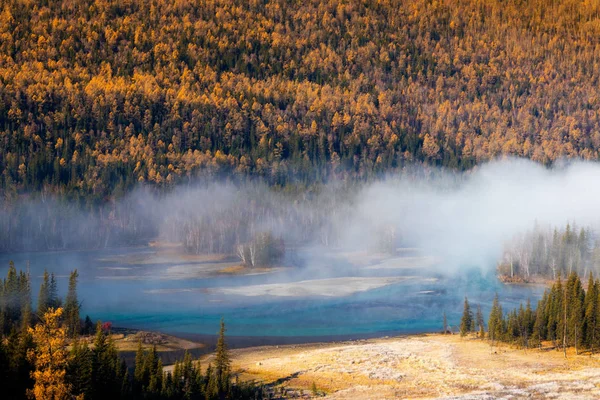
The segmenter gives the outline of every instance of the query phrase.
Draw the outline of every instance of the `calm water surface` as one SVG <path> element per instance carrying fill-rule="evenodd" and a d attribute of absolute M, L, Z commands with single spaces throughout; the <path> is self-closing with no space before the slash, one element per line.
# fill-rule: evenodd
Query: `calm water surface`
<path fill-rule="evenodd" d="M 472 304 L 480 304 L 487 317 L 494 294 L 498 292 L 505 309 L 512 308 L 530 298 L 534 307 L 544 288 L 500 284 L 490 268 L 466 267 L 450 276 L 445 276 L 431 268 L 367 270 L 341 265 L 339 261 L 322 259 L 313 267 L 309 263 L 304 267 L 266 275 L 198 278 L 194 279 L 156 279 L 152 271 L 163 271 L 172 265 L 182 265 L 181 261 L 155 259 L 149 264 L 145 257 L 153 257 L 154 251 L 150 248 L 91 251 L 0 254 L 0 273 L 5 277 L 9 260 L 13 260 L 18 268 L 25 269 L 28 261 L 32 277 L 34 304 L 44 267 L 58 276 L 59 288 L 63 298 L 67 288 L 69 272 L 76 267 L 80 273 L 78 292 L 82 307 L 82 315 L 88 314 L 95 320 L 111 321 L 116 326 L 162 331 L 167 333 L 216 334 L 221 316 L 225 318 L 230 336 L 271 336 L 278 337 L 345 336 L 352 337 L 441 331 L 442 327 L 442 315 L 445 310 L 451 325 L 459 324 L 465 294 Z M 216 287 L 252 285 L 329 277 L 358 276 L 371 276 L 375 274 L 386 276 L 419 275 L 438 278 L 438 281 L 424 282 L 408 281 L 344 297 L 333 298 L 329 297 L 287 298 L 264 296 L 253 297 L 212 294 L 207 289 Z M 173 293 L 151 293 L 157 289 L 172 289 Z M 176 289 L 194 289 L 182 293 Z"/>

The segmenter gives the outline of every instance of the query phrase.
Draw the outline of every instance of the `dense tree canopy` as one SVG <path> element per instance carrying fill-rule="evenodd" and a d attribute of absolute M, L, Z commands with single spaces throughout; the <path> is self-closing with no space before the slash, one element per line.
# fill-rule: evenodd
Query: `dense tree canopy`
<path fill-rule="evenodd" d="M 362 1 L 288 1 L 204 0 L 171 2 L 160 0 L 35 1 L 6 0 L 0 10 L 0 166 L 2 183 L 9 195 L 23 189 L 57 188 L 72 194 L 101 198 L 141 181 L 162 186 L 201 175 L 220 173 L 259 174 L 276 183 L 290 179 L 317 180 L 334 175 L 362 177 L 418 160 L 462 169 L 499 155 L 517 155 L 548 163 L 560 157 L 597 158 L 600 142 L 599 54 L 600 26 L 598 3 L 571 0 L 512 2 L 470 0 Z"/>

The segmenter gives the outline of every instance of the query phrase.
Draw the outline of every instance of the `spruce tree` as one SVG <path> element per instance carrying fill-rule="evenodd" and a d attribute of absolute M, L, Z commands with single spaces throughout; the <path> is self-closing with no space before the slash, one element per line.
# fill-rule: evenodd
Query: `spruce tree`
<path fill-rule="evenodd" d="M 598 298 L 599 296 L 597 283 L 594 280 L 593 275 L 590 271 L 587 292 L 585 296 L 585 343 L 590 349 L 592 355 L 598 338 L 598 316 L 599 312 L 598 307 Z"/>
<path fill-rule="evenodd" d="M 218 387 L 218 393 L 220 398 L 224 398 L 229 384 L 230 359 L 228 347 L 225 340 L 225 334 L 226 330 L 223 318 L 222 317 L 220 324 L 219 338 L 218 339 L 216 348 L 215 369 L 216 380 Z"/>
<path fill-rule="evenodd" d="M 32 317 L 31 304 L 31 292 L 30 277 L 29 272 L 21 272 L 19 282 L 20 280 L 20 293 L 21 315 L 21 327 L 23 331 L 26 331 L 29 326 L 30 326 Z"/>
<path fill-rule="evenodd" d="M 44 272 L 38 296 L 37 314 L 40 319 L 45 313 L 49 306 L 50 294 L 50 279 L 48 271 L 44 269 Z"/>
<path fill-rule="evenodd" d="M 144 364 L 146 356 L 145 352 L 143 348 L 141 340 L 138 343 L 138 347 L 136 352 L 134 370 L 134 376 L 133 391 L 136 396 L 140 396 L 143 390 L 144 382 Z"/>
<path fill-rule="evenodd" d="M 460 327 L 460 332 L 461 336 L 464 336 L 468 334 L 471 330 L 472 325 L 473 317 L 467 297 L 465 297 L 464 304 L 463 314 L 462 315 Z"/>
<path fill-rule="evenodd" d="M 488 322 L 488 333 L 492 346 L 495 340 L 496 341 L 501 339 L 503 328 L 503 313 L 502 308 L 499 302 L 498 294 L 496 292 L 493 302 Z"/>
<path fill-rule="evenodd" d="M 113 341 L 102 329 L 102 324 L 98 320 L 92 359 L 92 385 L 90 399 L 107 399 L 118 398 L 123 379 L 124 370 L 121 367 L 117 351 Z"/>
<path fill-rule="evenodd" d="M 4 283 L 4 298 L 5 316 L 8 326 L 12 327 L 20 319 L 21 305 L 20 286 L 19 277 L 13 262 L 9 262 L 9 268 L 6 279 Z"/>
<path fill-rule="evenodd" d="M 477 307 L 476 316 L 476 324 L 479 329 L 479 337 L 483 339 L 485 335 L 484 319 L 483 314 L 481 308 L 481 307 L 478 303 Z"/>
<path fill-rule="evenodd" d="M 92 385 L 92 352 L 89 348 L 86 343 L 75 340 L 72 346 L 70 354 L 70 358 L 67 369 L 67 373 L 68 381 L 72 388 L 72 392 L 75 396 L 82 395 L 86 398 L 90 398 Z"/>
<path fill-rule="evenodd" d="M 538 345 L 541 350 L 542 341 L 546 339 L 547 335 L 548 318 L 547 315 L 547 305 L 549 293 L 548 290 L 545 290 L 542 299 L 538 303 L 537 308 L 535 312 L 535 319 L 532 332 L 532 338 L 534 343 Z"/>
<path fill-rule="evenodd" d="M 80 332 L 80 318 L 79 311 L 80 307 L 77 296 L 77 288 L 78 272 L 76 269 L 70 274 L 68 291 L 65 303 L 65 310 L 67 330 L 69 337 L 77 337 Z"/>
<path fill-rule="evenodd" d="M 563 308 L 564 298 L 563 287 L 560 274 L 557 280 L 553 285 L 550 291 L 549 301 L 547 306 L 548 312 L 548 338 L 553 341 L 555 347 L 558 347 L 558 344 L 563 337 L 564 327 L 564 306 Z"/>
<path fill-rule="evenodd" d="M 61 302 L 59 297 L 58 294 L 58 288 L 56 278 L 54 273 L 51 273 L 50 278 L 50 280 L 48 292 L 49 293 L 48 300 L 49 307 L 57 308 L 61 306 Z"/>
<path fill-rule="evenodd" d="M 566 346 L 574 346 L 577 354 L 582 340 L 583 321 L 584 311 L 584 292 L 579 278 L 576 272 L 572 272 L 569 277 L 567 283 L 565 296 L 566 302 L 565 308 L 566 310 L 566 321 L 567 325 L 566 330 L 567 334 L 566 341 Z"/>
<path fill-rule="evenodd" d="M 94 332 L 94 325 L 89 315 L 86 315 L 86 317 L 84 323 L 84 334 L 89 335 L 93 334 Z"/>

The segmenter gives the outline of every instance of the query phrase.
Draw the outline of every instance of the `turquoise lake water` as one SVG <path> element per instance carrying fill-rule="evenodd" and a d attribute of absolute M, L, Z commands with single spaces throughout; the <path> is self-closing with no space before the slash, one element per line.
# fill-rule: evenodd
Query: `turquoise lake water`
<path fill-rule="evenodd" d="M 13 260 L 18 268 L 25 269 L 29 260 L 32 281 L 34 304 L 44 267 L 57 275 L 61 296 L 66 292 L 69 271 L 77 267 L 80 273 L 78 292 L 82 307 L 82 316 L 88 314 L 94 320 L 110 321 L 116 326 L 185 334 L 216 334 L 221 316 L 225 318 L 229 336 L 308 337 L 343 336 L 347 338 L 410 333 L 435 332 L 442 330 L 442 313 L 446 312 L 450 325 L 459 324 L 465 294 L 473 305 L 480 304 L 487 317 L 494 295 L 498 293 L 505 309 L 511 309 L 530 298 L 534 307 L 544 288 L 501 284 L 495 277 L 493 269 L 479 266 L 463 267 L 449 275 L 441 272 L 445 268 L 429 269 L 418 268 L 380 271 L 374 272 L 356 268 L 338 268 L 325 262 L 317 268 L 310 265 L 297 269 L 266 275 L 189 279 L 153 279 L 151 271 L 168 268 L 172 262 L 136 263 L 134 258 L 153 254 L 151 248 L 92 251 L 0 254 L 0 274 L 5 277 L 9 260 Z M 375 274 L 387 276 L 419 275 L 438 278 L 435 282 L 407 281 L 343 297 L 311 297 L 299 298 L 262 296 L 254 297 L 212 294 L 205 289 L 313 279 L 324 277 L 371 276 Z M 174 290 L 174 293 L 150 293 L 155 290 Z M 142 275 L 131 274 L 131 271 L 145 271 Z M 194 290 L 181 293 L 180 289 Z"/>

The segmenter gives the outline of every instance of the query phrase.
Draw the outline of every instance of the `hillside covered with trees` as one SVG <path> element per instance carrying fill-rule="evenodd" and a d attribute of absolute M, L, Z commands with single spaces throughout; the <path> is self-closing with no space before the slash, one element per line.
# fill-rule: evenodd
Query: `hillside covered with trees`
<path fill-rule="evenodd" d="M 572 0 L 512 2 L 470 0 L 362 1 L 258 1 L 226 0 L 196 1 L 130 0 L 38 1 L 6 0 L 0 8 L 0 177 L 5 196 L 14 199 L 18 192 L 48 190 L 99 201 L 144 181 L 161 187 L 203 176 L 254 174 L 278 185 L 293 180 L 312 182 L 334 177 L 365 178 L 415 161 L 462 169 L 503 154 L 526 157 L 547 164 L 563 156 L 597 160 L 600 147 L 599 47 L 600 37 L 599 4 Z"/>

